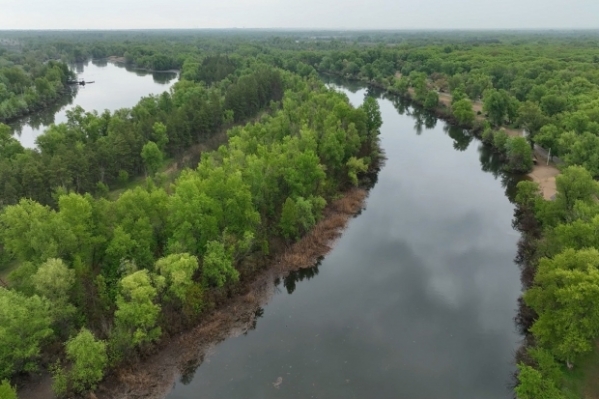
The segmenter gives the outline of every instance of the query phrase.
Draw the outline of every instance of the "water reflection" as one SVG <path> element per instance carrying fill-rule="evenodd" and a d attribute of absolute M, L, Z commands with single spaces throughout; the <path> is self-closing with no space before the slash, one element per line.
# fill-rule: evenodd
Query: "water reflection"
<path fill-rule="evenodd" d="M 288 294 L 292 295 L 296 288 L 296 283 L 302 281 L 311 279 L 318 275 L 319 271 L 319 267 L 322 261 L 321 258 L 315 266 L 308 268 L 301 269 L 297 271 L 292 272 L 284 278 L 284 286 L 287 290 Z"/>
<path fill-rule="evenodd" d="M 454 141 L 453 148 L 458 151 L 465 151 L 473 140 L 474 138 L 470 133 L 463 129 L 459 127 L 452 126 L 448 124 L 444 125 L 444 130 Z"/>
<path fill-rule="evenodd" d="M 35 130 L 39 130 L 52 124 L 56 123 L 56 114 L 63 108 L 72 104 L 78 92 L 79 86 L 73 85 L 68 92 L 52 105 L 28 116 L 22 118 L 10 124 L 14 134 L 15 134 L 19 137 L 22 135 L 23 131 L 29 128 Z"/>
<path fill-rule="evenodd" d="M 166 72 L 134 71 L 124 66 L 118 66 L 105 59 L 98 59 L 74 64 L 70 66 L 78 75 L 78 80 L 83 80 L 87 82 L 94 81 L 94 84 L 83 86 L 73 85 L 72 90 L 50 107 L 25 118 L 19 120 L 11 125 L 16 138 L 27 148 L 34 148 L 36 138 L 52 124 L 67 122 L 66 111 L 76 106 L 80 106 L 87 111 L 97 110 L 100 114 L 107 108 L 110 112 L 123 108 L 130 108 L 137 104 L 142 97 L 167 91 L 177 80 L 178 74 L 172 71 Z"/>
<path fill-rule="evenodd" d="M 108 66 L 108 60 L 107 58 L 104 58 L 100 59 L 92 59 L 92 64 L 99 67 L 104 67 Z"/>
<path fill-rule="evenodd" d="M 519 273 L 513 262 L 518 236 L 511 226 L 513 207 L 505 196 L 518 178 L 503 172 L 496 155 L 467 132 L 431 121 L 427 112 L 377 90 L 356 90 L 357 84 L 350 84 L 351 89 L 342 88 L 354 105 L 359 105 L 367 94 L 380 99 L 383 122 L 381 144 L 388 157 L 387 163 L 373 181 L 379 181 L 370 193 L 367 211 L 352 222 L 332 251 L 317 267 L 292 273 L 281 280 L 283 286 L 251 324 L 256 332 L 223 342 L 196 372 L 192 382 L 187 374 L 168 397 L 174 399 L 211 398 L 353 398 L 371 397 L 382 398 L 506 399 L 512 396 L 508 386 L 514 368 L 513 357 L 519 338 L 512 321 L 520 288 Z"/>

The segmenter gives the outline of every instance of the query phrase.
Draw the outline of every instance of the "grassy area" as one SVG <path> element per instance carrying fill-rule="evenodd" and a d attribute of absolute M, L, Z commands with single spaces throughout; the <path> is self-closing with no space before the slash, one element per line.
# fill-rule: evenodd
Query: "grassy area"
<path fill-rule="evenodd" d="M 576 367 L 572 370 L 565 370 L 564 389 L 568 398 L 575 399 L 599 399 L 599 341 L 593 352 L 579 361 Z"/>

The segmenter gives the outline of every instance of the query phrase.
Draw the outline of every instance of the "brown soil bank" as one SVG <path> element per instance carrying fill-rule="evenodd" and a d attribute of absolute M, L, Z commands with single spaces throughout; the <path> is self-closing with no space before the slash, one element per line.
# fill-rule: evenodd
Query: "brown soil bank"
<path fill-rule="evenodd" d="M 96 390 L 95 395 L 98 399 L 107 399 L 164 398 L 170 391 L 176 379 L 187 371 L 193 371 L 202 363 L 206 355 L 220 342 L 230 337 L 238 336 L 255 327 L 256 313 L 261 306 L 268 302 L 274 292 L 276 279 L 298 269 L 312 267 L 318 259 L 328 253 L 334 240 L 339 237 L 350 219 L 362 210 L 367 196 L 367 190 L 355 188 L 346 192 L 342 198 L 333 202 L 326 208 L 324 218 L 301 240 L 287 248 L 274 259 L 273 264 L 257 274 L 242 292 L 208 315 L 197 327 L 170 340 L 158 353 L 139 363 L 110 375 Z"/>

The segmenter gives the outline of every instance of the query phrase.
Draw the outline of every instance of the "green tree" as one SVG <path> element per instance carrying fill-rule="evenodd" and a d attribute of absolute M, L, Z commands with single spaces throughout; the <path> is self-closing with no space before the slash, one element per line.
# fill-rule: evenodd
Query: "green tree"
<path fill-rule="evenodd" d="M 88 390 L 94 390 L 104 376 L 104 371 L 108 362 L 106 350 L 106 344 L 102 341 L 96 340 L 93 334 L 88 330 L 84 328 L 77 335 L 69 340 L 66 344 L 66 354 L 72 364 L 69 374 L 74 390 L 78 392 L 84 392 Z"/>
<path fill-rule="evenodd" d="M 529 172 L 533 166 L 533 157 L 532 150 L 527 141 L 524 137 L 510 137 L 505 144 L 505 148 L 508 164 L 507 166 L 509 170 L 525 173 Z"/>
<path fill-rule="evenodd" d="M 3 399 L 17 399 L 17 393 L 15 388 L 13 388 L 7 380 L 2 380 L 0 383 L 0 398 Z"/>
<path fill-rule="evenodd" d="M 15 372 L 32 371 L 37 368 L 36 360 L 40 354 L 41 347 L 52 335 L 50 309 L 50 305 L 45 299 L 35 295 L 28 297 L 10 290 L 0 287 L 0 378 L 10 378 Z"/>
<path fill-rule="evenodd" d="M 599 304 L 599 252 L 595 249 L 576 251 L 572 249 L 568 249 L 552 259 L 543 258 L 539 263 L 534 286 L 526 292 L 524 297 L 527 304 L 537 312 L 538 318 L 531 330 L 540 343 L 559 359 L 566 361 L 569 366 L 583 354 L 593 350 L 593 341 L 599 334 L 599 314 L 593 311 Z"/>
<path fill-rule="evenodd" d="M 157 144 L 152 141 L 148 141 L 142 148 L 141 156 L 144 162 L 146 169 L 146 175 L 153 176 L 160 168 L 162 164 L 163 160 L 163 155 L 160 149 Z"/>
<path fill-rule="evenodd" d="M 599 192 L 599 184 L 595 181 L 587 170 L 579 166 L 571 166 L 563 170 L 562 174 L 556 177 L 556 183 L 557 191 L 555 205 L 563 215 L 564 221 L 571 221 L 573 217 L 573 213 L 577 201 L 589 203 L 595 202 L 595 197 Z"/>
<path fill-rule="evenodd" d="M 519 364 L 518 367 L 519 372 L 518 375 L 519 384 L 515 389 L 517 399 L 565 399 L 558 386 L 552 381 L 545 378 L 540 371 L 537 370 L 530 366 Z"/>
<path fill-rule="evenodd" d="M 125 350 L 129 348 L 154 341 L 160 337 L 161 333 L 161 328 L 156 326 L 161 307 L 153 302 L 157 295 L 157 290 L 154 284 L 162 286 L 163 281 L 158 279 L 153 283 L 150 273 L 146 270 L 141 270 L 122 278 L 119 284 L 120 291 L 117 297 L 117 309 L 115 313 L 115 322 L 117 330 L 117 340 L 119 345 L 123 345 Z"/>
<path fill-rule="evenodd" d="M 438 106 L 439 100 L 439 95 L 434 91 L 429 91 L 425 99 L 424 104 L 423 104 L 425 108 L 430 109 L 434 109 Z"/>
<path fill-rule="evenodd" d="M 507 104 L 505 96 L 501 92 L 497 90 L 491 89 L 486 92 L 484 96 L 483 103 L 483 109 L 488 115 L 489 119 L 494 125 L 499 126 L 503 124 L 507 111 Z"/>
<path fill-rule="evenodd" d="M 153 131 L 152 136 L 153 141 L 155 142 L 161 151 L 165 150 L 166 145 L 169 141 L 167 133 L 167 126 L 160 122 L 155 122 L 152 128 Z"/>
<path fill-rule="evenodd" d="M 70 269 L 59 259 L 50 259 L 42 264 L 32 278 L 36 293 L 48 299 L 52 304 L 51 312 L 55 321 L 62 321 L 66 320 L 74 314 L 75 310 L 74 306 L 70 304 L 70 294 L 75 282 L 75 274 L 74 270 Z"/>
<path fill-rule="evenodd" d="M 359 159 L 355 157 L 351 157 L 348 161 L 346 165 L 348 170 L 348 176 L 353 185 L 356 186 L 358 185 L 358 174 L 366 172 L 368 170 L 368 166 L 362 157 Z"/>
<path fill-rule="evenodd" d="M 382 119 L 380 111 L 380 108 L 376 99 L 370 96 L 367 96 L 364 101 L 363 105 L 360 107 L 366 112 L 367 118 L 367 130 L 370 136 L 375 136 L 382 125 Z"/>
<path fill-rule="evenodd" d="M 288 197 L 285 202 L 282 209 L 279 225 L 284 237 L 288 240 L 297 238 L 298 234 L 297 224 L 298 216 L 298 210 L 295 202 L 292 198 Z"/>
<path fill-rule="evenodd" d="M 194 283 L 192 278 L 199 267 L 198 260 L 196 257 L 186 253 L 181 254 L 173 254 L 160 259 L 156 263 L 156 268 L 161 275 L 165 277 L 167 287 L 169 294 L 177 298 L 183 303 L 190 288 Z"/>
<path fill-rule="evenodd" d="M 470 125 L 474 122 L 475 116 L 472 106 L 471 102 L 467 99 L 463 99 L 456 102 L 452 105 L 452 112 L 454 116 L 457 120 L 460 125 L 466 125 L 464 126 Z"/>
<path fill-rule="evenodd" d="M 520 106 L 518 110 L 518 122 L 528 133 L 527 137 L 529 140 L 532 147 L 536 135 L 547 122 L 547 119 L 538 105 L 535 103 L 528 101 Z"/>
<path fill-rule="evenodd" d="M 205 284 L 221 287 L 228 281 L 237 281 L 239 277 L 238 271 L 234 268 L 231 254 L 220 241 L 210 241 L 207 245 L 206 253 L 203 259 L 202 271 Z"/>
<path fill-rule="evenodd" d="M 409 81 L 406 77 L 402 77 L 394 82 L 394 87 L 400 94 L 404 96 L 408 93 L 409 87 Z"/>

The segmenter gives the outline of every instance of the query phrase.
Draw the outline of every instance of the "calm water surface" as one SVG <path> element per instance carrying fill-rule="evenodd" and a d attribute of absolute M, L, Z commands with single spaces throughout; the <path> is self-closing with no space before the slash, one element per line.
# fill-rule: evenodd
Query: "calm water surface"
<path fill-rule="evenodd" d="M 381 143 L 388 159 L 367 201 L 367 209 L 351 223 L 332 251 L 317 268 L 293 274 L 280 284 L 278 292 L 266 306 L 255 330 L 221 343 L 196 371 L 182 377 L 170 394 L 169 399 L 224 398 L 331 398 L 482 399 L 509 398 L 514 352 L 519 340 L 512 320 L 520 290 L 519 271 L 513 261 L 519 236 L 511 227 L 513 206 L 505 195 L 513 182 L 499 173 L 492 155 L 459 129 L 450 129 L 443 123 L 392 100 L 379 98 L 383 119 Z M 364 100 L 365 89 L 342 89 L 356 106 Z"/>
<path fill-rule="evenodd" d="M 36 146 L 35 139 L 41 134 L 53 123 L 57 124 L 67 121 L 66 111 L 72 109 L 76 106 L 80 106 L 87 111 L 96 110 L 100 113 L 106 109 L 112 111 L 122 108 L 130 108 L 137 104 L 142 97 L 167 91 L 177 80 L 177 72 L 161 72 L 153 73 L 145 71 L 133 70 L 104 61 L 94 61 L 86 63 L 75 64 L 71 67 L 78 75 L 78 80 L 92 81 L 96 83 L 84 86 L 75 86 L 72 93 L 66 96 L 56 105 L 34 115 L 23 119 L 12 125 L 15 136 L 21 142 L 24 147 L 31 148 Z"/>

